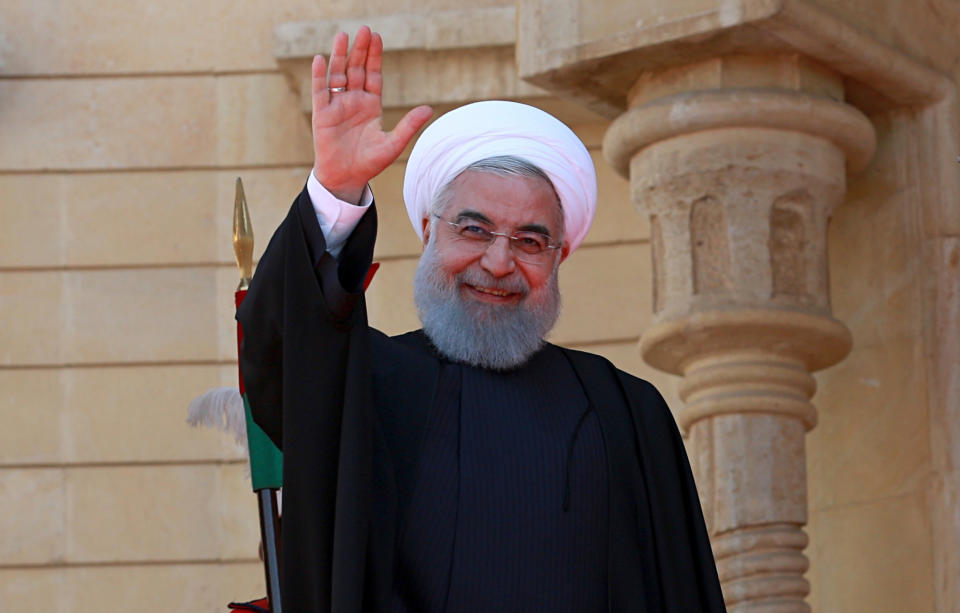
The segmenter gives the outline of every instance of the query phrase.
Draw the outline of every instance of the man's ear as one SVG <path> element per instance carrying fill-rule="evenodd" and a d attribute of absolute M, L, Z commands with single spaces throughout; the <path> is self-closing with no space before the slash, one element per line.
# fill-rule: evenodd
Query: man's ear
<path fill-rule="evenodd" d="M 425 249 L 429 241 L 430 235 L 431 226 L 429 222 L 430 221 L 428 217 L 424 217 L 422 220 L 422 249 Z"/>
<path fill-rule="evenodd" d="M 561 263 L 566 259 L 570 252 L 570 248 L 568 243 L 564 243 L 561 248 L 561 259 L 560 261 Z"/>

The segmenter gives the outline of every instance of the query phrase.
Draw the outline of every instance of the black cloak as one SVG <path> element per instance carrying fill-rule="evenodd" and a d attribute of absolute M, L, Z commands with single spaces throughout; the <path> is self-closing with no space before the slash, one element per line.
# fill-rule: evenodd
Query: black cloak
<path fill-rule="evenodd" d="M 419 333 L 390 338 L 368 327 L 362 290 L 376 235 L 376 213 L 372 207 L 359 223 L 336 260 L 325 251 L 324 239 L 305 188 L 271 240 L 237 316 L 245 333 L 239 361 L 255 420 L 284 452 L 284 482 L 281 583 L 285 609 L 292 613 L 351 613 L 387 611 L 391 596 L 399 492 L 410 485 L 421 432 L 438 380 L 439 362 Z M 651 384 L 618 370 L 601 356 L 564 349 L 600 419 L 607 456 L 609 490 L 608 611 L 692 613 L 725 610 L 701 508 L 681 438 L 666 403 Z"/>

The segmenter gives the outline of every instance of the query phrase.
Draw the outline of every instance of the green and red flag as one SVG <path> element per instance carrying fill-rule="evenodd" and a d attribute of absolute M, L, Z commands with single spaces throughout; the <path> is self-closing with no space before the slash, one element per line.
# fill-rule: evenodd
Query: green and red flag
<path fill-rule="evenodd" d="M 280 593 L 279 538 L 280 517 L 277 503 L 276 492 L 282 485 L 282 474 L 283 458 L 282 453 L 259 426 L 253 420 L 249 401 L 246 395 L 242 372 L 238 365 L 239 390 L 243 401 L 250 466 L 252 487 L 258 498 L 263 556 L 269 610 L 273 613 L 282 613 Z M 236 186 L 233 226 L 233 244 L 241 279 L 235 294 L 235 307 L 239 307 L 246 295 L 252 276 L 254 236 L 241 179 L 237 177 Z M 238 355 L 242 344 L 243 330 L 238 320 L 237 328 Z"/>
<path fill-rule="evenodd" d="M 263 557 L 267 591 L 267 598 L 243 603 L 229 603 L 232 610 L 261 611 L 282 613 L 280 590 L 280 517 L 276 494 L 282 485 L 283 453 L 253 420 L 241 370 L 238 365 L 238 388 L 231 387 L 212 389 L 192 401 L 188 410 L 188 423 L 215 427 L 233 433 L 238 443 L 247 443 L 252 488 L 258 499 Z M 252 278 L 253 256 L 253 232 L 241 179 L 236 179 L 236 190 L 233 225 L 233 243 L 241 279 L 235 294 L 235 305 L 238 309 L 245 297 Z M 374 261 L 366 275 L 364 291 L 368 288 L 380 264 Z M 243 335 L 242 326 L 237 322 L 238 355 L 242 345 Z"/>

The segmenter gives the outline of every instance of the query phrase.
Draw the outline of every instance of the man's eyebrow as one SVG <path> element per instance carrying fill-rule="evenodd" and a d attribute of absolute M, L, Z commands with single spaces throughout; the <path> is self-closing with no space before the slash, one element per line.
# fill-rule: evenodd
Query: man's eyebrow
<path fill-rule="evenodd" d="M 459 222 L 465 219 L 470 219 L 478 221 L 490 226 L 494 226 L 493 221 L 483 214 L 477 211 L 470 209 L 464 209 L 456 216 L 456 221 Z"/>
<path fill-rule="evenodd" d="M 548 227 L 544 225 L 540 224 L 527 224 L 517 228 L 517 231 L 525 231 L 536 232 L 544 235 L 548 237 L 552 237 L 552 236 Z"/>

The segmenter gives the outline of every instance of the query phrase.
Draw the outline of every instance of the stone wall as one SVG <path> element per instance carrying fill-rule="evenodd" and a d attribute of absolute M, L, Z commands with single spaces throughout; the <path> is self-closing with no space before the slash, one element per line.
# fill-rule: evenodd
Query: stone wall
<path fill-rule="evenodd" d="M 877 117 L 879 149 L 871 168 L 852 181 L 846 203 L 837 210 L 831 229 L 831 275 L 834 313 L 850 327 L 855 342 L 852 352 L 842 363 L 818 376 L 820 423 L 809 435 L 810 555 L 816 561 L 809 576 L 813 584 L 812 603 L 816 609 L 827 611 L 865 610 L 934 611 L 933 548 L 929 494 L 932 469 L 926 375 L 928 367 L 923 354 L 922 259 L 919 255 L 920 229 L 915 215 L 918 202 L 906 150 L 911 119 L 907 117 Z"/>
<path fill-rule="evenodd" d="M 238 278 L 229 241 L 234 178 L 243 177 L 259 253 L 305 179 L 311 162 L 310 135 L 296 78 L 273 28 L 294 22 L 347 23 L 390 15 L 513 8 L 513 0 L 372 0 L 158 3 L 146 0 L 44 4 L 15 0 L 5 4 L 0 28 L 0 320 L 0 594 L 0 602 L 18 611 L 222 611 L 227 601 L 263 595 L 255 503 L 246 480 L 243 454 L 225 435 L 184 425 L 187 402 L 207 388 L 234 383 L 236 368 L 232 294 Z M 957 334 L 960 324 L 958 217 L 930 216 L 936 200 L 959 202 L 956 176 L 944 178 L 943 153 L 958 149 L 956 87 L 952 98 L 936 109 L 887 110 L 871 114 L 880 144 L 870 168 L 849 180 L 846 201 L 836 208 L 828 248 L 833 314 L 853 332 L 853 351 L 840 365 L 817 375 L 819 424 L 807 438 L 811 605 L 822 611 L 955 611 L 958 606 L 956 536 L 958 426 Z M 678 410 L 677 380 L 642 362 L 636 344 L 653 320 L 650 227 L 631 202 L 630 184 L 606 164 L 600 151 L 610 118 L 520 82 L 511 94 L 561 112 L 592 150 L 600 177 L 600 213 L 584 246 L 560 269 L 565 311 L 551 340 L 606 355 L 622 368 L 654 381 Z M 382 227 L 376 258 L 383 263 L 369 293 L 370 320 L 390 334 L 417 327 L 410 286 L 419 246 L 408 225 L 400 194 L 403 159 L 375 180 Z M 918 10 L 900 1 L 842 3 L 823 0 L 820 5 L 956 80 L 955 9 L 940 1 Z M 596 35 L 624 26 L 613 1 L 603 11 L 554 13 Z M 462 72 L 465 92 L 498 91 L 498 73 Z M 388 56 L 384 69 L 423 66 L 422 49 Z M 515 32 L 478 55 L 510 59 Z M 424 85 L 399 81 L 396 114 Z M 667 10 L 653 1 L 641 3 L 652 16 Z"/>

